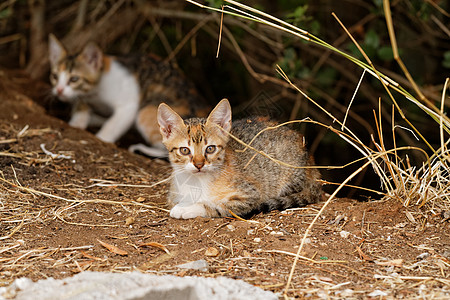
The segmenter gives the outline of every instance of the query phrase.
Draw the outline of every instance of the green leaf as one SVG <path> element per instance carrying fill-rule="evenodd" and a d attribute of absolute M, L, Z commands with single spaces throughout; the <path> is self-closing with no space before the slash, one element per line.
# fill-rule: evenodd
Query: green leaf
<path fill-rule="evenodd" d="M 206 0 L 206 2 L 207 2 L 209 6 L 216 8 L 221 8 L 222 5 L 224 5 L 224 1 L 222 0 Z"/>
<path fill-rule="evenodd" d="M 446 51 L 444 54 L 444 59 L 442 63 L 442 65 L 446 68 L 450 68 L 450 51 Z"/>
<path fill-rule="evenodd" d="M 316 80 L 321 86 L 330 86 L 336 81 L 337 75 L 338 72 L 333 68 L 327 67 L 317 73 Z"/>
<path fill-rule="evenodd" d="M 4 10 L 0 11 L 0 19 L 5 19 L 11 16 L 12 15 L 12 11 L 11 8 L 7 7 L 9 8 L 5 8 Z"/>
<path fill-rule="evenodd" d="M 377 33 L 373 30 L 369 30 L 366 34 L 364 44 L 372 48 L 378 48 L 380 44 L 380 39 Z"/>
<path fill-rule="evenodd" d="M 389 61 L 393 60 L 394 56 L 393 55 L 393 51 L 391 46 L 384 46 L 380 48 L 379 48 L 377 52 L 378 55 L 381 60 L 385 61 Z"/>

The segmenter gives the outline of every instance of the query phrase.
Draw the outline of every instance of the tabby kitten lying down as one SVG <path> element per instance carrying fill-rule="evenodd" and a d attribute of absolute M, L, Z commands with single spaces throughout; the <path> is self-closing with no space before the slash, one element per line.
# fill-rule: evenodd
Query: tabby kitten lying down
<path fill-rule="evenodd" d="M 247 144 L 251 142 L 251 146 L 266 153 L 272 157 L 291 165 L 301 167 L 313 165 L 313 159 L 309 158 L 305 148 L 303 136 L 295 131 L 284 127 L 265 131 L 252 140 L 259 132 L 274 123 L 255 119 L 231 122 L 231 108 L 228 100 L 223 99 L 214 109 L 207 118 L 192 118 L 184 121 L 177 113 L 164 103 L 160 104 L 158 111 L 158 120 L 163 142 L 169 152 L 169 159 L 173 168 L 173 177 L 169 194 L 170 216 L 175 218 L 216 217 L 231 216 L 230 211 L 240 216 L 247 217 L 262 211 L 280 210 L 292 207 L 302 206 L 319 201 L 322 195 L 322 190 L 318 180 L 320 175 L 317 169 L 309 168 L 294 168 L 280 165 L 266 157 L 247 148 L 228 135 L 230 133 Z"/>
<path fill-rule="evenodd" d="M 105 55 L 95 43 L 88 43 L 78 54 L 70 54 L 54 35 L 49 35 L 49 57 L 51 68 L 50 80 L 53 86 L 52 93 L 61 100 L 73 104 L 73 111 L 69 124 L 74 127 L 85 129 L 90 125 L 102 124 L 100 131 L 96 134 L 99 139 L 108 142 L 115 142 L 134 124 L 151 148 L 141 144 L 130 146 L 131 151 L 138 150 L 150 156 L 167 156 L 167 152 L 161 141 L 161 137 L 156 119 L 158 105 L 162 102 L 168 102 L 179 113 L 185 117 L 206 115 L 204 100 L 195 91 L 193 84 L 189 81 L 176 69 L 168 63 L 148 55 L 117 57 Z"/>

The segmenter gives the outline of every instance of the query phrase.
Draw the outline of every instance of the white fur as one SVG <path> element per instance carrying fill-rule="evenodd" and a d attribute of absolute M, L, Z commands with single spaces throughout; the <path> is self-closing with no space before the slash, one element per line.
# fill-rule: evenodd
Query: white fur
<path fill-rule="evenodd" d="M 109 71 L 102 74 L 95 93 L 91 98 L 91 101 L 98 102 L 110 108 L 113 112 L 110 118 L 106 120 L 99 132 L 96 134 L 98 138 L 106 142 L 115 142 L 131 127 L 138 113 L 140 98 L 140 89 L 139 84 L 134 76 L 124 67 L 117 62 L 113 60 Z"/>
<path fill-rule="evenodd" d="M 72 87 L 68 84 L 70 76 L 68 72 L 67 71 L 63 71 L 59 73 L 58 78 L 57 84 L 53 87 L 52 92 L 55 95 L 60 99 L 65 102 L 73 102 L 77 97 L 81 95 L 81 93 L 77 91 L 72 89 Z M 62 92 L 57 92 L 60 91 Z"/>
<path fill-rule="evenodd" d="M 166 148 L 161 143 L 162 147 L 158 145 L 153 145 L 153 147 L 150 147 L 147 145 L 139 143 L 140 144 L 135 144 L 130 146 L 128 149 L 129 151 L 134 153 L 138 151 L 148 156 L 154 157 L 158 157 L 163 158 L 168 156 L 168 153 Z"/>
<path fill-rule="evenodd" d="M 199 217 L 207 217 L 206 212 L 205 206 L 201 204 L 193 204 L 193 205 L 185 207 L 181 206 L 182 205 L 177 205 L 172 208 L 170 212 L 170 216 L 174 218 L 181 219 L 187 219 Z"/>
<path fill-rule="evenodd" d="M 104 123 L 97 135 L 98 138 L 106 142 L 115 142 L 131 127 L 137 116 L 140 100 L 140 87 L 138 82 L 134 75 L 130 73 L 127 69 L 115 60 L 111 58 L 111 62 L 108 70 L 101 73 L 99 81 L 95 89 L 87 95 L 84 92 L 75 90 L 70 86 L 70 74 L 66 71 L 60 72 L 56 83 L 52 90 L 53 94 L 63 101 L 69 102 L 73 102 L 81 98 L 91 104 L 97 109 L 104 107 L 106 112 L 112 112 L 112 115 Z M 87 66 L 93 74 L 99 71 L 103 63 L 103 54 L 96 44 L 88 43 L 83 49 L 80 55 L 87 62 Z M 67 53 L 62 44 L 58 41 L 54 35 L 49 34 L 49 59 L 52 66 L 56 66 L 61 58 L 63 58 Z M 91 112 L 87 111 L 75 112 L 70 122 L 72 126 L 84 129 L 90 124 Z"/>
<path fill-rule="evenodd" d="M 171 210 L 170 215 L 175 218 L 181 218 L 185 219 L 190 218 L 194 218 L 198 216 L 206 217 L 205 204 L 210 205 L 211 194 L 210 191 L 211 182 L 213 179 L 211 175 L 204 171 L 200 172 L 193 166 L 192 168 L 175 169 L 171 187 L 171 191 L 174 204 L 176 204 Z"/>
<path fill-rule="evenodd" d="M 112 115 L 106 120 L 96 136 L 100 139 L 106 142 L 116 142 L 133 124 L 137 116 L 140 100 L 140 87 L 135 77 L 123 66 L 114 60 L 112 60 L 109 70 L 101 75 L 98 85 L 91 94 L 85 95 L 73 89 L 68 85 L 69 75 L 66 71 L 61 72 L 58 77 L 58 81 L 52 92 L 64 101 L 73 101 L 80 97 L 84 97 L 87 102 L 93 104 L 98 108 L 104 107 L 105 112 L 112 111 Z M 77 128 L 86 129 L 93 116 L 90 111 L 75 111 L 69 123 L 72 126 Z M 58 94 L 58 90 L 63 91 Z"/>
<path fill-rule="evenodd" d="M 69 125 L 73 127 L 85 130 L 88 126 L 90 122 L 91 116 L 91 112 L 88 110 L 79 110 L 81 111 L 76 111 L 73 113 L 71 118 L 69 122 Z"/>

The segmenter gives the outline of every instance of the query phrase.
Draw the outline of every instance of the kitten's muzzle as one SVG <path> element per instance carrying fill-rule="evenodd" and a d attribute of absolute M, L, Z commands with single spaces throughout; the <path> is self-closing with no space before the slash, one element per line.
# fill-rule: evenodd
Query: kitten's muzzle
<path fill-rule="evenodd" d="M 194 156 L 193 160 L 192 162 L 195 167 L 200 171 L 201 169 L 205 164 L 205 159 L 202 157 L 199 158 Z"/>

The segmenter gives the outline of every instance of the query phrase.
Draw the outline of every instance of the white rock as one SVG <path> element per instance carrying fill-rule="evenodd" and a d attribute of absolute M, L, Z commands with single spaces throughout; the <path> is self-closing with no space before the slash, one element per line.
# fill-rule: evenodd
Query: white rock
<path fill-rule="evenodd" d="M 196 270 L 207 271 L 209 267 L 209 266 L 206 260 L 202 259 L 200 259 L 200 260 L 188 262 L 188 263 L 181 264 L 176 266 L 178 268 L 185 269 Z"/>
<path fill-rule="evenodd" d="M 389 295 L 387 293 L 380 290 L 375 290 L 369 294 L 367 295 L 370 297 L 378 297 L 385 296 Z"/>
<path fill-rule="evenodd" d="M 350 232 L 342 230 L 341 232 L 340 230 L 340 236 L 343 238 L 348 238 L 350 236 Z"/>
<path fill-rule="evenodd" d="M 279 298 L 273 293 L 268 292 L 240 280 L 235 280 L 223 277 L 213 278 L 165 276 L 158 276 L 136 272 L 119 274 L 119 273 L 83 272 L 72 277 L 58 280 L 51 278 L 34 282 L 23 290 L 18 291 L 15 300 L 54 299 L 77 300 L 127 300 L 150 299 L 166 300 L 173 299 L 207 300 L 246 299 L 252 300 L 260 299 L 275 300 Z"/>
<path fill-rule="evenodd" d="M 230 224 L 226 226 L 228 230 L 233 231 L 236 229 L 235 226 L 234 226 Z"/>

